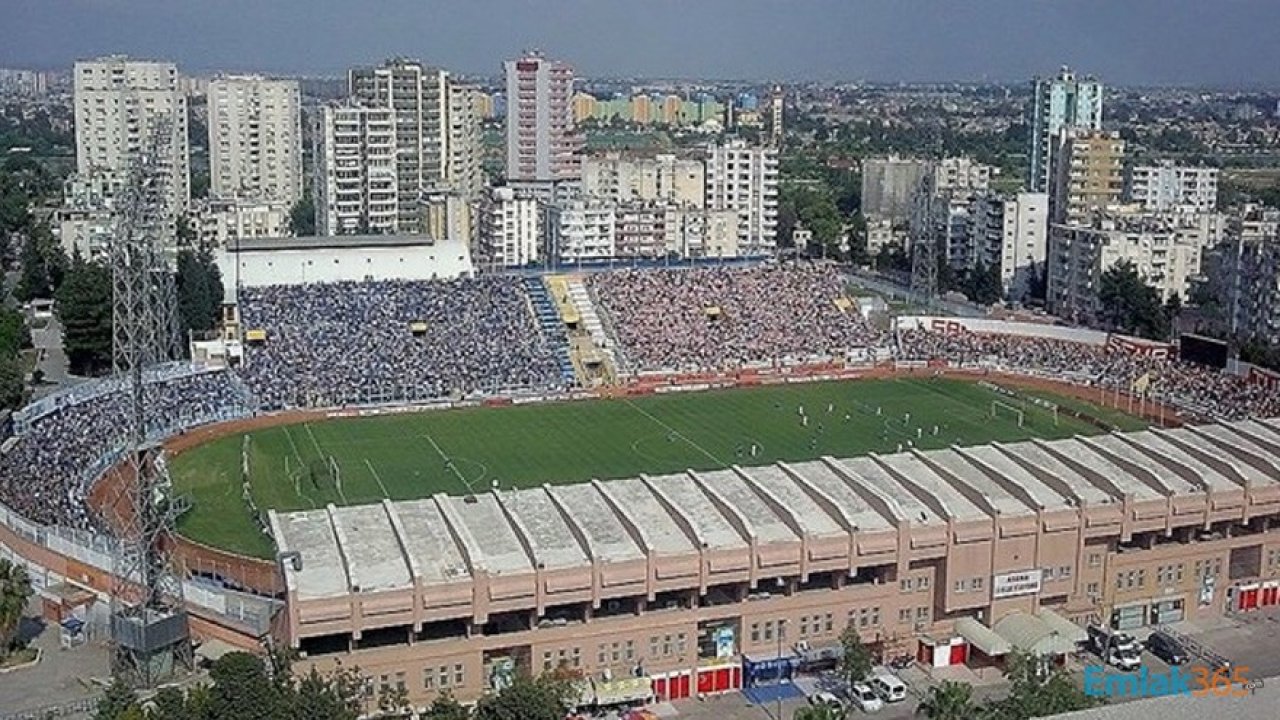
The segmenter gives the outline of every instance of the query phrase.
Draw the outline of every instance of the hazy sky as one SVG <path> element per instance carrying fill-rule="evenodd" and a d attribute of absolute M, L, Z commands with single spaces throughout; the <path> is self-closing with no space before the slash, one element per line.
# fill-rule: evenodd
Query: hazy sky
<path fill-rule="evenodd" d="M 1280 86 L 1280 0 L 450 0 L 0 0 L 0 66 L 65 67 L 77 58 L 116 52 L 175 60 L 188 72 L 218 69 L 300 73 L 332 73 L 401 53 L 465 73 L 496 74 L 502 59 L 533 45 L 573 63 L 581 74 L 800 80 L 924 80 L 1019 79 L 1052 72 L 1064 62 L 1116 84 L 1147 84 Z"/>

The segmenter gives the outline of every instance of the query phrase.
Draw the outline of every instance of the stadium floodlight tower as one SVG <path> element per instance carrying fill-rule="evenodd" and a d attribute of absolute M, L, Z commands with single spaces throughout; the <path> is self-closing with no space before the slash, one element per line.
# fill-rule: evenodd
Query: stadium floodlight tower
<path fill-rule="evenodd" d="M 909 225 L 911 252 L 911 290 L 917 301 L 932 309 L 938 293 L 937 238 L 935 231 L 935 199 L 932 183 L 925 179 L 916 193 L 917 201 L 914 205 Z M 932 167 L 928 175 L 932 175 Z"/>
<path fill-rule="evenodd" d="M 159 426 L 150 422 L 157 399 L 143 383 L 152 367 L 176 358 L 175 219 L 168 194 L 172 169 L 172 124 L 166 119 L 135 117 L 136 122 L 146 123 L 117 206 L 118 222 L 110 249 L 113 296 L 113 377 L 126 394 L 127 417 L 122 418 L 128 437 L 118 470 L 125 475 L 110 506 L 118 539 L 114 559 L 110 630 L 113 675 L 134 687 L 150 688 L 191 667 L 192 653 L 182 582 L 170 555 L 170 537 L 179 509 L 171 496 L 171 484 L 161 449 L 148 435 Z"/>

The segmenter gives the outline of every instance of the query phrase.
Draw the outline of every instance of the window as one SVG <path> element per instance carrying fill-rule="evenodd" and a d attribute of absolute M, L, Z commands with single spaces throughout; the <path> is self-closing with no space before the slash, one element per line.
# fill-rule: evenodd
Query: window
<path fill-rule="evenodd" d="M 875 605 L 872 609 L 872 614 L 870 622 L 872 626 L 880 626 L 880 607 Z"/>
<path fill-rule="evenodd" d="M 1072 575 L 1072 568 L 1069 566 L 1060 566 L 1057 571 L 1057 575 L 1059 579 L 1069 579 Z"/>
<path fill-rule="evenodd" d="M 665 658 L 665 656 L 670 656 L 672 651 L 672 636 L 668 634 L 664 636 L 662 648 L 662 654 Z"/>
<path fill-rule="evenodd" d="M 1054 569 L 1050 567 L 1042 568 L 1042 576 L 1044 581 L 1052 581 L 1054 578 Z"/>
<path fill-rule="evenodd" d="M 917 621 L 929 620 L 930 612 L 930 607 L 918 607 L 915 614 Z"/>
<path fill-rule="evenodd" d="M 448 668 L 442 665 L 438 670 L 438 684 L 440 688 L 449 688 L 449 675 Z"/>
<path fill-rule="evenodd" d="M 984 579 L 981 577 L 976 577 L 971 579 L 970 583 L 972 590 L 977 591 L 982 591 L 984 584 Z"/>
<path fill-rule="evenodd" d="M 905 578 L 900 581 L 900 592 L 906 593 L 911 591 L 911 578 Z"/>
<path fill-rule="evenodd" d="M 1145 569 L 1141 569 L 1137 571 L 1137 586 L 1141 588 L 1141 587 L 1145 587 Z"/>
<path fill-rule="evenodd" d="M 750 630 L 750 638 L 752 643 L 756 643 L 760 642 L 760 628 L 759 623 L 752 623 Z M 656 637 L 652 640 L 656 646 Z M 656 652 L 652 653 L 656 655 Z"/>
<path fill-rule="evenodd" d="M 926 576 L 922 576 L 916 579 L 916 587 L 917 591 L 927 590 L 930 586 L 930 577 Z"/>
<path fill-rule="evenodd" d="M 658 657 L 658 636 L 650 636 L 650 647 L 649 654 L 652 659 Z M 754 642 L 758 641 L 758 631 L 756 625 L 753 624 L 752 631 L 752 641 Z M 601 647 L 602 663 L 603 665 L 603 644 Z"/>
<path fill-rule="evenodd" d="M 455 664 L 454 669 L 454 687 L 462 687 L 464 683 L 464 669 L 462 664 Z"/>
<path fill-rule="evenodd" d="M 1118 573 L 1116 577 L 1116 589 L 1119 590 L 1124 588 L 1125 574 L 1123 573 Z"/>
<path fill-rule="evenodd" d="M 833 615 L 830 613 L 826 613 L 824 617 L 824 632 L 829 633 L 833 632 Z"/>
<path fill-rule="evenodd" d="M 552 669 L 552 653 L 549 651 L 545 651 L 543 654 L 543 670 L 548 671 Z"/>
<path fill-rule="evenodd" d="M 910 608 L 901 608 L 899 611 L 899 622 L 904 623 L 910 623 L 912 616 L 912 612 Z"/>
<path fill-rule="evenodd" d="M 799 631 L 799 636 L 803 638 L 808 634 L 808 616 L 803 616 L 800 618 Z"/>
<path fill-rule="evenodd" d="M 773 621 L 766 621 L 764 624 L 764 641 L 770 641 L 773 639 L 774 631 L 774 625 Z"/>
<path fill-rule="evenodd" d="M 684 655 L 686 647 L 686 634 L 682 632 L 677 635 L 677 655 Z"/>
<path fill-rule="evenodd" d="M 1184 564 L 1180 563 L 1175 566 L 1175 572 L 1176 582 L 1181 583 L 1183 579 L 1183 574 Z"/>
<path fill-rule="evenodd" d="M 630 661 L 634 660 L 635 654 L 634 645 L 634 641 L 628 639 L 625 644 L 624 655 L 625 660 Z"/>
<path fill-rule="evenodd" d="M 621 660 L 620 643 L 618 642 L 613 642 L 611 645 L 610 659 L 612 663 L 617 663 Z"/>
<path fill-rule="evenodd" d="M 390 676 L 386 674 L 381 674 L 379 680 L 379 694 L 387 694 L 391 688 L 389 680 L 390 680 Z"/>
<path fill-rule="evenodd" d="M 1099 553 L 1090 553 L 1088 556 L 1088 566 L 1092 568 L 1100 567 L 1102 562 L 1102 555 Z"/>
<path fill-rule="evenodd" d="M 432 690 L 434 687 L 434 668 L 428 667 L 423 669 L 423 688 L 426 690 Z"/>
<path fill-rule="evenodd" d="M 963 593 L 967 591 L 967 580 L 961 579 L 955 581 L 954 586 L 954 592 L 958 594 L 959 593 Z"/>
<path fill-rule="evenodd" d="M 1092 582 L 1087 584 L 1087 594 L 1095 597 L 1099 595 L 1099 584 L 1096 582 Z"/>

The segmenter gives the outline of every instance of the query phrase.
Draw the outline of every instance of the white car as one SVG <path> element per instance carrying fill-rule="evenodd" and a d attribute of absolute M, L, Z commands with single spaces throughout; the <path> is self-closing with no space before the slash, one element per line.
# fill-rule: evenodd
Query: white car
<path fill-rule="evenodd" d="M 849 692 L 851 704 L 866 713 L 872 713 L 877 712 L 882 709 L 884 704 L 880 697 L 873 691 L 871 687 L 863 683 L 854 683 L 851 687 Z"/>
<path fill-rule="evenodd" d="M 833 693 L 825 691 L 818 691 L 809 696 L 808 700 L 811 705 L 818 706 L 825 706 L 830 707 L 836 710 L 843 710 L 843 703 Z"/>

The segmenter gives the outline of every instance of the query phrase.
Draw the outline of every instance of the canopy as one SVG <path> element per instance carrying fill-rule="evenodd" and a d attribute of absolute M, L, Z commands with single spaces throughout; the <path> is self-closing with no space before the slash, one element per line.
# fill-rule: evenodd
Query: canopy
<path fill-rule="evenodd" d="M 1051 609 L 1043 608 L 1038 612 L 1038 617 L 1048 626 L 1058 632 L 1060 636 L 1068 639 L 1075 643 L 1085 642 L 1088 638 L 1086 630 Z"/>
<path fill-rule="evenodd" d="M 595 688 L 596 704 L 602 706 L 618 705 L 648 700 L 652 696 L 651 683 L 649 677 L 627 677 L 610 681 L 594 680 Z"/>
<path fill-rule="evenodd" d="M 247 342 L 264 342 L 267 338 L 267 334 L 265 330 L 261 329 L 251 329 L 246 331 L 245 338 Z"/>
<path fill-rule="evenodd" d="M 1019 612 L 1006 616 L 994 625 L 993 630 L 1008 641 L 1013 647 L 1038 656 L 1063 655 L 1076 649 L 1075 633 L 1063 634 L 1062 629 L 1055 629 L 1039 617 Z"/>
<path fill-rule="evenodd" d="M 1009 641 L 972 617 L 964 617 L 955 622 L 955 632 L 989 657 L 995 657 L 1008 654 L 1012 649 Z"/>

